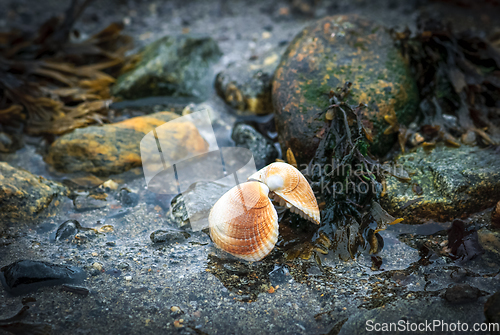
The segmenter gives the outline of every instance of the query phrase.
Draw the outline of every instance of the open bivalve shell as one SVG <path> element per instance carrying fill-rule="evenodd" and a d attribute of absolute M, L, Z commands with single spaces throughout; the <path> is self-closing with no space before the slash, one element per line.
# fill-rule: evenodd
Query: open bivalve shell
<path fill-rule="evenodd" d="M 275 162 L 263 168 L 248 178 L 248 180 L 255 180 L 260 181 L 268 186 L 271 192 L 269 197 L 277 202 L 282 206 L 287 206 L 290 210 L 315 223 L 320 225 L 320 214 L 316 198 L 307 180 L 298 169 L 286 163 L 280 162 Z"/>
<path fill-rule="evenodd" d="M 252 181 L 240 184 L 234 187 L 222 196 L 212 208 L 209 217 L 209 223 L 210 235 L 216 246 L 236 257 L 249 261 L 259 261 L 269 254 L 276 244 L 279 232 L 278 225 L 278 215 L 268 196 L 269 188 L 261 182 Z"/>

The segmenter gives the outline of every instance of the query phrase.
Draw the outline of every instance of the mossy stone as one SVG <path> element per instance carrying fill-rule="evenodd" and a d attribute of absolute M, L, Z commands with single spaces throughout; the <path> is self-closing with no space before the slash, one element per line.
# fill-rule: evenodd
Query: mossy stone
<path fill-rule="evenodd" d="M 400 124 L 407 124 L 414 118 L 418 104 L 418 94 L 415 82 L 404 59 L 395 45 L 388 31 L 381 26 L 356 15 L 343 15 L 323 18 L 305 29 L 295 37 L 283 56 L 272 83 L 272 97 L 280 143 L 284 152 L 291 147 L 299 164 L 309 163 L 320 141 L 321 131 L 326 125 L 323 110 L 329 105 L 329 90 L 344 86 L 345 81 L 353 82 L 351 92 L 347 102 L 351 104 L 365 103 L 369 106 L 363 110 L 364 125 L 372 133 L 373 141 L 370 145 L 371 152 L 380 155 L 386 153 L 396 141 L 396 134 L 383 135 L 384 131 L 389 125 L 384 119 L 384 115 L 396 115 Z"/>
<path fill-rule="evenodd" d="M 212 84 L 212 65 L 216 63 L 222 54 L 217 44 L 212 38 L 206 37 L 200 38 L 183 35 L 177 37 L 166 36 L 147 46 L 139 53 L 140 60 L 134 68 L 120 76 L 112 89 L 112 95 L 126 99 L 135 99 L 153 96 L 190 97 L 196 100 L 202 100 L 208 97 Z"/>
<path fill-rule="evenodd" d="M 36 176 L 27 171 L 16 168 L 4 162 L 0 162 L 0 228 L 3 221 L 9 224 L 22 222 L 24 223 L 54 215 L 60 202 L 60 198 L 68 193 L 66 187 L 57 183 L 46 179 L 42 177 Z"/>
<path fill-rule="evenodd" d="M 441 145 L 430 151 L 420 148 L 414 152 L 400 155 L 396 161 L 396 167 L 407 171 L 411 177 L 411 181 L 403 182 L 392 176 L 387 177 L 386 181 L 387 191 L 381 203 L 393 216 L 404 218 L 403 223 L 417 224 L 432 221 L 444 222 L 460 218 L 465 218 L 472 214 L 493 206 L 500 200 L 500 152 L 496 149 L 483 149 L 476 147 L 463 146 L 459 148 L 451 148 Z"/>

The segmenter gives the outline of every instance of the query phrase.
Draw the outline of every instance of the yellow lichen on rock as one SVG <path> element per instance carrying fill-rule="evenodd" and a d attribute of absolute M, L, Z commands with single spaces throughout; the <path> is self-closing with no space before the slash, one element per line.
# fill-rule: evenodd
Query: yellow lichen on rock
<path fill-rule="evenodd" d="M 101 126 L 95 126 L 79 129 L 56 140 L 50 148 L 46 161 L 60 171 L 65 172 L 88 172 L 102 176 L 124 172 L 132 168 L 141 166 L 140 142 L 146 134 L 160 126 L 162 130 L 157 133 L 158 139 L 162 145 L 162 151 L 168 161 L 174 161 L 192 154 L 204 153 L 208 148 L 208 144 L 199 133 L 196 127 L 189 122 L 178 122 L 164 123 L 176 119 L 179 115 L 169 112 L 162 112 L 133 118 L 118 123 Z"/>

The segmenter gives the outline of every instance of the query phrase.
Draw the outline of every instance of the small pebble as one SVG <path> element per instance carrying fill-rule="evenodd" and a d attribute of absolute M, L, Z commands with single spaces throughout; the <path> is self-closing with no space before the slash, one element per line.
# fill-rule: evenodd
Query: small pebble
<path fill-rule="evenodd" d="M 179 328 L 185 327 L 182 325 L 183 319 L 179 319 L 181 320 L 175 320 L 173 324 L 174 324 L 174 327 Z"/>
<path fill-rule="evenodd" d="M 103 265 L 102 264 L 98 262 L 94 262 L 92 266 L 93 266 L 93 268 L 99 271 L 102 271 L 103 267 Z"/>
<path fill-rule="evenodd" d="M 132 280 L 132 276 L 125 276 L 125 280 L 127 281 L 131 281 Z"/>

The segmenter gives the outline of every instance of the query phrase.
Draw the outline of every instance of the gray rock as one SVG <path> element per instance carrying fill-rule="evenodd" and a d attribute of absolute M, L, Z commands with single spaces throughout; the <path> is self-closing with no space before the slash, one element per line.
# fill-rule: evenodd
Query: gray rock
<path fill-rule="evenodd" d="M 208 227 L 208 216 L 211 208 L 224 193 L 228 191 L 231 187 L 213 182 L 199 182 L 194 184 L 185 192 L 179 195 L 172 200 L 171 207 L 169 211 L 169 216 L 177 225 L 179 227 L 185 226 L 192 221 L 200 222 L 203 226 L 201 229 Z"/>
<path fill-rule="evenodd" d="M 66 283 L 83 281 L 87 274 L 80 268 L 72 266 L 55 264 L 47 262 L 28 260 L 21 260 L 0 268 L 1 275 L 0 278 L 6 290 L 15 295 L 33 291 L 42 286 L 56 285 Z"/>
<path fill-rule="evenodd" d="M 278 152 L 272 141 L 269 140 L 252 127 L 250 125 L 242 124 L 238 124 L 233 128 L 232 138 L 235 142 L 236 146 L 244 147 L 252 151 L 252 152 L 257 170 L 275 161 L 279 156 Z"/>
<path fill-rule="evenodd" d="M 431 220 L 443 222 L 467 216 L 494 205 L 500 198 L 500 150 L 492 148 L 483 149 L 476 147 L 463 146 L 459 148 L 450 148 L 440 145 L 429 152 L 420 147 L 414 152 L 401 155 L 396 160 L 397 166 L 395 172 L 399 173 L 403 169 L 411 175 L 411 182 L 404 182 L 392 176 L 387 176 L 387 194 L 382 200 L 382 205 L 392 214 L 404 218 L 404 223 L 421 223 Z M 419 186 L 416 193 L 415 184 Z"/>
<path fill-rule="evenodd" d="M 246 111 L 255 114 L 269 114 L 273 110 L 271 98 L 271 82 L 274 72 L 278 66 L 282 51 L 282 49 L 269 51 L 257 60 L 253 62 L 241 63 L 229 66 L 218 74 L 215 81 L 215 87 L 219 95 L 225 102 L 238 111 Z"/>
<path fill-rule="evenodd" d="M 119 77 L 112 89 L 113 95 L 127 99 L 134 99 L 152 96 L 192 97 L 198 99 L 207 98 L 211 85 L 211 66 L 218 61 L 222 54 L 216 42 L 210 38 L 197 38 L 183 35 L 178 37 L 166 36 L 145 47 L 140 54 L 141 59 L 135 68 Z"/>

